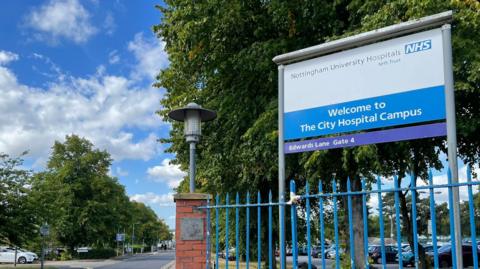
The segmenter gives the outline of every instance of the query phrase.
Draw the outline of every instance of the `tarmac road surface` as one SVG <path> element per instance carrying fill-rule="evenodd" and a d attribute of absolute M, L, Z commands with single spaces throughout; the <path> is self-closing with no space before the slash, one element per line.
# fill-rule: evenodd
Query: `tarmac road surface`
<path fill-rule="evenodd" d="M 175 251 L 168 251 L 166 252 L 161 252 L 149 254 L 138 254 L 127 258 L 120 261 L 120 262 L 108 265 L 91 267 L 97 269 L 144 269 L 161 268 L 165 266 L 171 262 L 175 259 Z"/>

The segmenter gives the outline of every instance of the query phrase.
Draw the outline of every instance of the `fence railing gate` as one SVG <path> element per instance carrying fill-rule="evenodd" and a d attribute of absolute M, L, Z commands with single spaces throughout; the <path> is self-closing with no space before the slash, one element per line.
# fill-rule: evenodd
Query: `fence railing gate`
<path fill-rule="evenodd" d="M 361 179 L 361 190 L 352 192 L 350 179 L 347 178 L 346 192 L 337 192 L 337 179 L 330 180 L 332 192 L 328 193 L 323 192 L 327 182 L 318 181 L 317 193 L 311 192 L 310 185 L 306 184 L 301 194 L 297 194 L 295 181 L 290 181 L 290 200 L 282 203 L 274 202 L 270 190 L 267 199 L 262 198 L 260 191 L 255 194 L 256 198 L 248 193 L 241 195 L 237 193 L 232 204 L 228 193 L 224 198 L 216 195 L 214 204 L 209 203 L 199 208 L 207 211 L 207 225 L 211 225 L 215 234 L 213 238 L 208 232 L 206 268 L 264 268 L 273 269 L 276 263 L 283 268 L 318 268 L 341 268 L 342 264 L 348 264 L 352 268 L 374 268 L 372 262 L 385 269 L 388 264 L 397 264 L 400 269 L 408 263 L 420 269 L 420 245 L 429 246 L 427 258 L 434 268 L 447 267 L 456 268 L 456 257 L 461 253 L 456 253 L 455 240 L 455 224 L 453 218 L 453 188 L 459 188 L 464 197 L 462 205 L 465 209 L 462 219 L 469 223 L 469 232 L 465 231 L 462 245 L 464 267 L 478 268 L 480 248 L 476 233 L 480 216 L 479 208 L 475 209 L 475 203 L 480 203 L 477 192 L 480 181 L 472 181 L 472 172 L 468 167 L 466 180 L 454 184 L 449 170 L 445 182 L 434 184 L 434 177 L 430 171 L 427 181 L 417 186 L 415 176 L 411 175 L 409 187 L 398 187 L 399 178 L 395 176 L 390 180 L 382 180 L 379 176 L 369 190 L 365 179 Z M 273 221 L 273 214 L 280 205 L 287 207 L 286 212 L 290 212 L 290 238 L 283 243 L 287 246 L 286 254 L 276 250 L 280 243 L 274 245 L 274 227 L 279 227 Z M 410 250 L 402 230 L 406 224 L 401 212 L 400 194 L 409 199 L 408 212 L 413 234 L 413 249 Z M 436 210 L 444 199 L 448 207 L 449 231 L 446 235 L 443 222 L 440 235 L 437 222 L 438 218 Z M 358 252 L 363 252 L 363 264 L 355 264 L 356 256 L 354 229 L 355 225 L 363 225 L 362 249 Z M 385 214 L 384 209 L 387 195 L 393 196 L 390 207 L 390 231 L 393 236 L 393 222 L 395 227 L 395 240 L 385 237 Z M 355 196 L 361 201 L 362 223 L 353 223 L 353 201 Z M 369 235 L 369 216 L 378 220 L 378 239 L 374 243 Z M 432 233 L 427 238 L 419 235 L 419 224 L 427 217 L 431 218 L 426 229 Z M 348 236 L 339 237 L 341 227 L 348 228 Z M 339 210 L 340 201 L 346 201 L 346 211 Z M 298 238 L 300 228 L 306 231 L 305 238 Z M 325 230 L 327 225 L 333 225 L 333 235 Z M 299 227 L 299 217 L 302 221 L 306 226 Z M 315 228 L 319 236 L 312 236 Z M 341 218 L 344 211 L 348 215 Z M 392 260 L 392 250 L 396 257 Z M 298 246 L 303 240 L 305 245 Z M 284 260 L 288 264 L 281 264 Z M 262 226 L 266 221 L 266 227 Z"/>

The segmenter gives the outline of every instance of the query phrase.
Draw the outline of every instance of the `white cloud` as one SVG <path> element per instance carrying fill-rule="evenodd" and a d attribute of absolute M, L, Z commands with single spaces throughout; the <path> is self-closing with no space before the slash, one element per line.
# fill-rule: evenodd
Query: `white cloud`
<path fill-rule="evenodd" d="M 120 56 L 118 55 L 118 51 L 116 50 L 114 50 L 109 53 L 109 63 L 113 65 L 114 64 L 118 63 L 120 60 Z"/>
<path fill-rule="evenodd" d="M 437 204 L 448 203 L 448 188 L 435 188 L 434 193 L 435 203 Z M 434 185 L 444 185 L 448 184 L 448 176 L 445 168 L 440 174 L 433 176 L 432 180 Z M 376 193 L 371 195 L 367 203 L 371 208 L 371 212 L 374 214 L 378 214 L 378 197 Z M 464 186 L 459 188 L 459 197 L 461 202 L 468 201 L 468 187 Z M 467 182 L 467 166 L 463 165 L 459 170 L 459 182 L 463 183 Z M 383 178 L 382 181 L 383 184 L 382 189 L 393 189 L 393 182 L 387 180 Z M 424 190 L 419 190 L 419 197 L 423 199 L 429 198 L 429 190 L 428 189 Z M 402 180 L 402 188 L 408 188 L 410 184 L 410 178 Z M 417 186 L 428 186 L 428 184 L 422 180 L 417 180 Z M 480 175 L 480 169 L 477 165 L 472 172 Z M 473 195 L 479 192 L 478 187 L 474 186 L 472 187 Z M 376 185 L 375 184 L 373 190 L 377 190 Z M 473 177 L 471 181 L 474 181 Z"/>
<path fill-rule="evenodd" d="M 58 43 L 61 38 L 67 39 L 77 43 L 84 43 L 99 30 L 90 23 L 90 13 L 80 4 L 78 0 L 50 0 L 49 2 L 33 10 L 25 17 L 27 26 L 37 31 L 34 35 L 37 39 L 44 40 L 54 43 Z"/>
<path fill-rule="evenodd" d="M 103 28 L 104 28 L 108 36 L 109 35 L 113 35 L 116 29 L 116 24 L 113 16 L 111 12 L 108 12 L 106 16 L 103 24 Z"/>
<path fill-rule="evenodd" d="M 434 196 L 435 198 L 435 202 L 438 204 L 444 203 L 448 203 L 448 188 L 436 188 Z M 439 175 L 433 176 L 433 185 L 441 185 L 448 184 L 448 177 L 446 171 Z M 467 182 L 467 166 L 464 166 L 459 169 L 459 183 L 463 183 Z M 468 187 L 459 187 L 459 197 L 461 202 L 468 201 Z M 420 195 L 421 198 L 429 197 L 429 193 L 425 193 Z M 472 171 L 477 174 L 480 173 L 480 169 L 477 167 Z M 478 188 L 474 186 L 472 189 L 474 194 L 478 193 Z M 426 186 L 425 182 L 419 182 L 418 186 Z"/>
<path fill-rule="evenodd" d="M 154 76 L 146 83 L 147 74 L 155 74 L 168 63 L 163 43 L 155 39 L 145 39 L 142 34 L 137 34 L 134 40 L 129 43 L 129 49 L 133 53 L 138 62 L 132 67 L 134 71 L 128 77 L 109 75 L 104 65 L 100 65 L 94 74 L 88 76 L 76 77 L 64 71 L 46 56 L 33 52 L 31 58 L 39 61 L 47 67 L 47 72 L 36 69 L 49 79 L 42 88 L 33 88 L 18 81 L 15 73 L 10 69 L 0 64 L 0 151 L 14 156 L 28 149 L 34 166 L 40 168 L 45 165 L 55 140 L 63 141 L 66 135 L 75 134 L 89 139 L 98 148 L 107 150 L 116 161 L 124 159 L 137 159 L 148 160 L 159 153 L 161 149 L 156 134 L 165 123 L 154 112 L 159 109 L 162 92 L 149 86 Z M 152 177 L 157 181 L 163 181 L 157 177 L 166 172 L 166 184 L 175 188 L 184 175 L 177 166 L 164 165 L 151 168 Z M 31 14 L 39 16 L 40 12 L 49 13 L 60 12 L 65 5 L 80 5 L 75 1 L 60 2 L 52 1 Z M 0 51 L 0 63 L 7 63 L 18 59 L 18 55 L 12 52 Z M 109 56 L 109 62 L 114 63 L 120 61 L 115 49 Z"/>
<path fill-rule="evenodd" d="M 154 37 L 149 38 L 145 38 L 142 33 L 137 33 L 135 36 L 133 41 L 129 42 L 128 47 L 129 51 L 133 52 L 134 55 L 138 62 L 138 66 L 132 74 L 133 77 L 137 79 L 141 78 L 145 78 L 153 80 L 158 73 L 161 69 L 167 67 L 169 63 L 167 54 L 164 49 L 166 43 Z"/>
<path fill-rule="evenodd" d="M 128 176 L 129 172 L 128 174 L 128 171 L 123 170 L 121 167 L 117 166 L 115 170 L 115 174 L 118 176 L 123 176 L 121 177 Z"/>
<path fill-rule="evenodd" d="M 128 159 L 140 159 L 147 160 L 154 156 L 160 150 L 155 133 L 162 124 L 161 119 L 155 114 L 161 95 L 159 90 L 151 88 L 140 88 L 132 81 L 122 76 L 113 76 L 100 72 L 90 77 L 82 78 L 68 76 L 66 80 L 50 82 L 46 88 L 33 88 L 18 82 L 15 74 L 8 68 L 0 66 L 0 152 L 16 155 L 25 150 L 30 150 L 29 157 L 34 158 L 36 164 L 43 165 L 55 140 L 63 141 L 65 136 L 74 133 L 91 140 L 97 148 L 104 149 L 110 152 L 115 160 Z M 133 130 L 142 130 L 146 137 L 138 137 Z"/>
<path fill-rule="evenodd" d="M 16 54 L 8 51 L 0 50 L 0 65 L 5 65 L 13 61 L 15 61 L 19 59 L 19 56 Z"/>
<path fill-rule="evenodd" d="M 179 165 L 174 165 L 170 164 L 170 159 L 164 159 L 161 164 L 161 165 L 148 168 L 147 173 L 151 179 L 157 182 L 161 182 L 167 184 L 171 188 L 179 187 L 178 186 L 182 179 L 188 174 L 181 170 Z"/>
<path fill-rule="evenodd" d="M 35 70 L 44 76 L 50 79 L 53 79 L 59 81 L 63 81 L 67 78 L 67 74 L 47 56 L 37 53 L 33 53 L 32 56 L 33 59 L 41 61 L 42 63 L 48 67 L 48 71 L 42 71 L 38 69 L 35 65 L 32 65 L 33 69 Z"/>
<path fill-rule="evenodd" d="M 163 194 L 159 195 L 151 192 L 148 192 L 144 194 L 136 194 L 131 196 L 130 199 L 131 201 L 135 201 L 144 203 L 152 206 L 156 205 L 157 206 L 173 206 L 174 204 L 173 197 L 173 193 Z"/>

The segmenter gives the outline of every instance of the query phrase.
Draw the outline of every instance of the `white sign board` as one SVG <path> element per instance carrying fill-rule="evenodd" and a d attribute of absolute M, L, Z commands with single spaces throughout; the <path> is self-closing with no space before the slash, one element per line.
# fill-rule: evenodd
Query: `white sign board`
<path fill-rule="evenodd" d="M 121 242 L 125 240 L 125 234 L 117 233 L 116 236 L 116 241 Z"/>
<path fill-rule="evenodd" d="M 287 140 L 393 126 L 445 119 L 445 90 L 442 36 L 441 29 L 434 29 L 324 56 L 284 66 L 284 139 Z"/>

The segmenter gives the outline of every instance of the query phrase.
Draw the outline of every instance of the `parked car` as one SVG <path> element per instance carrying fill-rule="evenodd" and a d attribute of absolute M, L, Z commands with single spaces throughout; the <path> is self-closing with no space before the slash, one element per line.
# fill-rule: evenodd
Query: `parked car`
<path fill-rule="evenodd" d="M 330 258 L 329 256 L 329 252 L 334 251 L 335 251 L 335 246 L 333 245 L 330 246 L 325 248 L 324 257 L 328 259 Z M 318 257 L 319 258 L 321 258 L 320 254 Z"/>
<path fill-rule="evenodd" d="M 308 255 L 308 249 L 306 245 L 302 246 L 298 246 L 298 256 L 304 256 Z"/>
<path fill-rule="evenodd" d="M 371 246 L 369 249 L 369 256 L 373 259 L 374 263 L 381 264 L 382 262 L 382 257 L 381 246 Z M 385 253 L 386 263 L 394 263 L 397 257 L 398 252 L 395 246 L 385 246 Z"/>
<path fill-rule="evenodd" d="M 286 246 L 285 249 L 285 255 L 288 256 L 292 256 L 292 248 L 288 246 Z M 278 249 L 276 249 L 275 254 L 276 256 L 280 256 L 280 250 Z"/>
<path fill-rule="evenodd" d="M 328 251 L 326 251 L 325 257 L 328 259 L 335 259 L 337 254 L 337 252 L 335 246 L 331 246 Z M 340 247 L 339 246 L 338 253 L 340 255 L 341 255 L 345 253 L 344 249 Z"/>
<path fill-rule="evenodd" d="M 424 248 L 426 255 L 433 255 L 433 245 L 426 245 Z M 440 246 L 437 246 L 437 251 L 439 247 Z"/>
<path fill-rule="evenodd" d="M 235 260 L 236 258 L 236 249 L 234 248 L 230 248 L 228 252 L 228 260 Z M 226 257 L 226 250 L 222 251 L 224 252 L 219 253 L 219 257 L 223 258 L 224 260 Z"/>
<path fill-rule="evenodd" d="M 27 254 L 33 256 L 34 260 L 38 260 L 38 255 L 36 253 L 20 248 L 19 249 L 18 247 L 17 252 L 22 252 Z M 15 251 L 15 248 L 13 247 L 0 247 L 1 248 L 9 249 L 13 251 Z M 18 253 L 17 254 L 18 256 Z"/>
<path fill-rule="evenodd" d="M 314 257 L 320 257 L 322 256 L 320 254 L 322 250 L 321 246 L 313 246 L 311 250 L 311 256 Z"/>
<path fill-rule="evenodd" d="M 288 246 L 287 245 L 285 252 L 286 252 L 286 256 L 292 256 L 293 252 L 292 248 Z"/>
<path fill-rule="evenodd" d="M 438 249 L 438 258 L 439 264 L 441 268 L 451 267 L 452 265 L 452 261 L 451 244 L 448 244 Z M 473 260 L 472 245 L 470 244 L 464 244 L 462 245 L 463 261 L 464 267 L 473 266 Z M 480 261 L 480 247 L 476 250 L 479 258 L 479 263 Z M 432 260 L 433 260 L 433 254 L 429 255 Z"/>
<path fill-rule="evenodd" d="M 14 263 L 15 261 L 15 250 L 14 250 L 10 248 L 4 248 L 0 249 L 0 263 Z M 31 255 L 21 251 L 17 250 L 17 263 L 22 264 L 28 263 L 32 263 L 34 260 L 34 256 Z"/>
<path fill-rule="evenodd" d="M 322 258 L 321 251 L 321 246 L 316 246 L 312 251 L 312 256 L 318 258 Z M 333 247 L 334 250 L 334 246 L 328 245 L 330 244 L 325 244 L 324 247 L 324 253 L 323 257 L 327 258 L 326 257 L 326 253 Z"/>
<path fill-rule="evenodd" d="M 407 245 L 402 247 L 402 260 L 403 266 L 407 267 L 410 266 L 414 266 L 415 262 L 415 258 L 414 255 L 411 250 L 409 245 Z M 395 258 L 395 261 L 398 262 L 399 258 L 399 254 L 397 250 L 397 254 Z"/>

